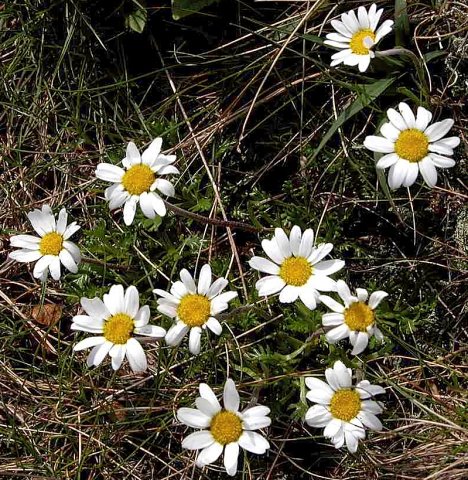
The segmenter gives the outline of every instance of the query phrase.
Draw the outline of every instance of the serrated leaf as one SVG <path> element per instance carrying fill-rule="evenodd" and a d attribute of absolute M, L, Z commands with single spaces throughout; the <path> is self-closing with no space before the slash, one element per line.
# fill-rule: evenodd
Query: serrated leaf
<path fill-rule="evenodd" d="M 172 13 L 174 20 L 178 20 L 191 14 L 199 12 L 203 8 L 214 3 L 219 0 L 172 0 Z"/>
<path fill-rule="evenodd" d="M 147 21 L 147 13 L 146 9 L 143 8 L 136 10 L 128 15 L 126 19 L 126 26 L 132 30 L 138 33 L 142 33 L 146 25 Z"/>

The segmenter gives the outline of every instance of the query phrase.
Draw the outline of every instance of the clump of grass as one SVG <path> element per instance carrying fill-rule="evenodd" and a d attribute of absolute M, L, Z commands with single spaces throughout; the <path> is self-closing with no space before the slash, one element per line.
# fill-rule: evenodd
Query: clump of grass
<path fill-rule="evenodd" d="M 267 457 L 249 457 L 243 468 L 244 478 L 426 478 L 461 479 L 466 468 L 466 416 L 464 405 L 466 336 L 463 328 L 466 315 L 466 251 L 463 247 L 466 151 L 457 149 L 457 166 L 447 172 L 439 188 L 386 191 L 376 184 L 374 160 L 362 146 L 363 137 L 377 127 L 386 109 L 401 100 L 423 102 L 437 114 L 454 117 L 458 136 L 465 137 L 463 53 L 466 49 L 466 30 L 461 3 L 434 7 L 411 3 L 397 31 L 402 45 L 418 54 L 426 71 L 425 85 L 406 58 L 378 59 L 372 72 L 328 68 L 330 52 L 321 42 L 329 21 L 329 3 L 270 3 L 218 5 L 175 24 L 168 9 L 148 9 L 148 24 L 142 35 L 126 31 L 123 11 L 102 2 L 52 2 L 46 7 L 29 0 L 20 4 L 7 2 L 0 11 L 2 66 L 0 129 L 1 249 L 6 259 L 9 235 L 25 231 L 25 213 L 42 204 L 65 205 L 84 228 L 80 242 L 85 259 L 78 272 L 41 288 L 24 266 L 5 260 L 0 266 L 0 474 L 12 478 L 222 478 L 221 469 L 193 470 L 192 456 L 179 446 L 186 431 L 175 421 L 176 408 L 189 405 L 201 381 L 220 388 L 228 374 L 236 380 L 245 401 L 265 403 L 272 407 L 271 451 Z M 381 288 L 391 293 L 381 315 L 386 344 L 374 344 L 361 356 L 367 379 L 389 387 L 384 433 L 371 435 L 357 455 L 344 455 L 330 447 L 318 433 L 301 422 L 307 406 L 300 394 L 303 375 L 320 375 L 333 360 L 342 359 L 355 369 L 363 364 L 348 360 L 346 345 L 329 346 L 322 336 L 320 312 L 258 298 L 253 287 L 257 277 L 246 263 L 273 226 L 289 229 L 295 224 L 316 229 L 321 240 L 335 243 L 335 256 L 347 260 L 347 280 L 356 287 Z M 108 364 L 92 371 L 83 364 L 83 355 L 71 355 L 75 334 L 69 328 L 81 297 L 101 296 L 113 283 L 137 286 L 159 324 L 168 327 L 170 322 L 158 316 L 152 288 L 166 288 L 183 267 L 191 270 L 209 260 L 216 276 L 227 275 L 239 293 L 238 309 L 224 317 L 227 327 L 220 339 L 210 338 L 195 362 L 184 346 L 174 349 L 147 342 L 149 373 L 135 377 L 127 367 L 113 374 Z M 103 199 L 103 185 L 95 181 L 94 168 L 99 161 L 119 162 L 129 139 L 142 146 L 160 134 L 174 149 L 182 175 L 176 185 L 175 207 L 213 219 L 229 218 L 256 228 L 231 230 L 196 218 L 170 213 L 160 222 L 139 217 L 132 228 L 124 227 L 119 213 L 110 214 Z M 61 306 L 61 318 L 49 325 L 40 324 L 30 310 L 43 303 Z M 392 13 L 394 2 L 380 2 Z M 387 38 L 382 48 L 394 46 Z"/>

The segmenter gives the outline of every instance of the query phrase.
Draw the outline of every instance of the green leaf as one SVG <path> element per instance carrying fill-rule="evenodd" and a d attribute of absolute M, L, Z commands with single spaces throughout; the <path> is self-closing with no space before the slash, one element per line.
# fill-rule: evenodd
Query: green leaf
<path fill-rule="evenodd" d="M 379 80 L 369 85 L 361 85 L 362 89 L 357 99 L 347 108 L 342 112 L 324 136 L 312 155 L 307 162 L 307 166 L 311 163 L 337 130 L 347 121 L 372 102 L 378 97 L 387 89 L 388 89 L 396 79 L 392 77 L 393 78 Z"/>
<path fill-rule="evenodd" d="M 191 14 L 199 12 L 203 8 L 216 2 L 218 0 L 172 0 L 172 13 L 174 20 L 178 20 Z"/>
<path fill-rule="evenodd" d="M 142 33 L 146 25 L 147 19 L 147 12 L 145 8 L 141 8 L 136 10 L 129 14 L 126 18 L 126 26 L 132 30 L 138 33 Z"/>
<path fill-rule="evenodd" d="M 409 36 L 410 28 L 408 15 L 407 10 L 407 0 L 395 0 L 395 24 L 394 28 L 395 30 L 396 46 L 404 46 L 405 42 L 405 38 Z"/>

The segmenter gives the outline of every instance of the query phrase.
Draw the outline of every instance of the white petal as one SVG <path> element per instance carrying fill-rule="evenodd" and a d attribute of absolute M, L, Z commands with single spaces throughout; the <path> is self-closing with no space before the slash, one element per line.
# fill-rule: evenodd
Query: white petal
<path fill-rule="evenodd" d="M 349 30 L 341 21 L 337 20 L 333 20 L 332 19 L 331 24 L 335 30 L 345 37 L 351 40 L 352 34 Z"/>
<path fill-rule="evenodd" d="M 294 302 L 298 298 L 300 290 L 300 288 L 292 285 L 286 285 L 283 290 L 281 290 L 279 297 L 279 301 L 282 303 L 289 303 Z"/>
<path fill-rule="evenodd" d="M 244 431 L 240 437 L 238 441 L 240 446 L 246 450 L 253 453 L 258 454 L 264 454 L 270 447 L 269 443 L 263 436 L 256 432 L 248 431 Z"/>
<path fill-rule="evenodd" d="M 122 345 L 118 344 L 120 345 L 113 345 L 109 352 L 109 356 L 111 357 L 112 361 L 111 360 L 112 367 L 115 371 L 119 369 L 125 357 L 126 353 L 126 345 Z"/>
<path fill-rule="evenodd" d="M 399 156 L 395 153 L 390 153 L 385 155 L 384 155 L 378 160 L 376 164 L 376 168 L 383 169 L 385 169 L 393 165 L 399 160 Z"/>
<path fill-rule="evenodd" d="M 177 417 L 180 422 L 184 424 L 193 428 L 205 428 L 209 427 L 212 418 L 196 409 L 183 407 L 177 410 Z"/>
<path fill-rule="evenodd" d="M 124 289 L 122 285 L 113 285 L 110 289 L 108 294 L 103 294 L 103 299 L 104 303 L 108 310 L 112 315 L 119 313 L 124 313 L 125 309 L 124 293 Z"/>
<path fill-rule="evenodd" d="M 49 267 L 50 273 L 53 279 L 55 280 L 59 280 L 61 275 L 61 272 L 60 261 L 59 257 L 55 256 L 50 262 Z"/>
<path fill-rule="evenodd" d="M 130 162 L 127 162 L 131 165 L 134 165 L 140 163 L 141 163 L 141 158 L 140 153 L 134 142 L 129 142 L 126 149 L 126 159 Z"/>
<path fill-rule="evenodd" d="M 199 327 L 194 327 L 190 329 L 189 340 L 189 351 L 194 355 L 198 355 L 200 351 L 201 345 L 201 337 L 202 329 Z"/>
<path fill-rule="evenodd" d="M 376 395 L 385 393 L 385 390 L 381 386 L 375 385 L 370 384 L 370 382 L 366 380 L 363 380 L 357 384 L 356 388 L 360 395 L 362 399 L 369 398 Z"/>
<path fill-rule="evenodd" d="M 346 366 L 340 361 L 336 361 L 334 364 L 333 369 L 342 388 L 348 388 L 351 386 L 352 382 L 350 370 L 346 368 Z"/>
<path fill-rule="evenodd" d="M 337 291 L 340 296 L 345 303 L 346 306 L 349 306 L 350 304 L 355 302 L 355 297 L 352 296 L 349 288 L 347 284 L 342 280 L 338 280 L 337 283 Z"/>
<path fill-rule="evenodd" d="M 286 257 L 282 254 L 279 248 L 275 239 L 270 240 L 264 239 L 261 244 L 263 249 L 268 256 L 277 264 L 281 264 Z"/>
<path fill-rule="evenodd" d="M 424 180 L 430 188 L 434 187 L 437 183 L 437 171 L 434 165 L 429 157 L 427 157 L 422 159 L 419 163 L 419 169 Z"/>
<path fill-rule="evenodd" d="M 326 426 L 333 418 L 331 414 L 327 408 L 322 405 L 314 405 L 308 409 L 305 416 L 305 420 L 308 425 L 318 428 Z"/>
<path fill-rule="evenodd" d="M 79 351 L 102 344 L 106 342 L 106 339 L 102 336 L 98 336 L 94 337 L 88 337 L 83 340 L 82 340 L 76 344 L 73 348 L 74 351 Z"/>
<path fill-rule="evenodd" d="M 410 107 L 404 102 L 400 102 L 399 106 L 398 107 L 408 129 L 412 129 L 415 128 L 416 124 L 416 119 Z"/>
<path fill-rule="evenodd" d="M 364 141 L 364 146 L 368 149 L 375 152 L 384 153 L 394 153 L 394 143 L 386 138 L 377 136 L 367 136 Z"/>
<path fill-rule="evenodd" d="M 343 313 L 345 309 L 345 307 L 330 297 L 325 295 L 320 295 L 319 300 L 323 303 L 328 306 L 331 310 L 337 313 Z"/>
<path fill-rule="evenodd" d="M 393 25 L 394 22 L 391 20 L 387 20 L 383 22 L 383 23 L 375 32 L 375 43 L 379 42 L 384 36 L 391 32 Z"/>
<path fill-rule="evenodd" d="M 434 153 L 430 153 L 430 158 L 432 162 L 436 167 L 443 168 L 450 168 L 454 166 L 456 162 L 453 159 L 445 157 Z"/>
<path fill-rule="evenodd" d="M 136 210 L 137 199 L 136 201 L 133 197 L 126 201 L 126 202 L 124 206 L 124 222 L 127 226 L 131 225 L 134 219 L 134 218 Z"/>
<path fill-rule="evenodd" d="M 362 411 L 363 410 L 374 414 L 378 414 L 382 413 L 383 409 L 380 402 L 378 402 L 371 400 L 365 400 L 361 402 Z"/>
<path fill-rule="evenodd" d="M 88 356 L 87 361 L 87 366 L 99 366 L 102 362 L 109 352 L 113 345 L 111 341 L 106 341 L 99 345 L 95 346 Z"/>
<path fill-rule="evenodd" d="M 20 249 L 22 250 L 17 250 L 9 253 L 9 257 L 15 261 L 27 263 L 36 261 L 37 260 L 42 257 L 42 253 L 38 250 L 36 251 L 24 249 Z"/>
<path fill-rule="evenodd" d="M 224 447 L 220 443 L 215 442 L 202 450 L 198 455 L 196 462 L 197 466 L 200 467 L 210 464 L 214 462 L 218 459 L 222 452 Z"/>
<path fill-rule="evenodd" d="M 296 225 L 294 225 L 291 230 L 289 238 L 290 246 L 292 253 L 294 256 L 298 256 L 299 252 L 299 249 L 301 242 L 302 235 L 300 227 Z"/>
<path fill-rule="evenodd" d="M 160 339 L 164 338 L 166 334 L 166 330 L 163 328 L 159 326 L 151 325 L 143 325 L 145 326 L 135 328 L 135 333 L 139 335 L 149 336 L 155 338 L 160 338 Z"/>
<path fill-rule="evenodd" d="M 206 325 L 214 334 L 219 335 L 222 333 L 222 327 L 218 320 L 217 319 L 213 317 L 209 317 L 209 318 L 206 323 Z"/>
<path fill-rule="evenodd" d="M 286 234 L 283 229 L 279 228 L 275 228 L 275 239 L 278 245 L 279 249 L 281 253 L 284 257 L 288 257 L 292 254 L 289 243 L 289 240 Z"/>
<path fill-rule="evenodd" d="M 413 162 L 409 162 L 407 166 L 406 175 L 402 183 L 403 186 L 406 187 L 413 185 L 417 178 L 419 171 L 418 163 Z"/>
<path fill-rule="evenodd" d="M 35 209 L 27 214 L 28 219 L 36 232 L 42 237 L 47 232 L 51 231 L 50 223 L 47 219 L 48 217 L 44 218 L 44 216 L 40 210 Z"/>
<path fill-rule="evenodd" d="M 333 437 L 338 433 L 342 426 L 342 421 L 338 419 L 334 418 L 327 424 L 327 425 L 324 430 L 323 435 L 328 438 Z"/>
<path fill-rule="evenodd" d="M 178 322 L 178 323 L 174 325 L 167 331 L 165 339 L 166 343 L 170 346 L 177 346 L 182 340 L 190 328 L 182 322 Z"/>
<path fill-rule="evenodd" d="M 148 165 L 151 165 L 157 158 L 161 151 L 162 143 L 162 138 L 158 137 L 152 141 L 148 148 L 143 152 L 141 156 L 142 162 Z"/>
<path fill-rule="evenodd" d="M 361 58 L 359 62 L 358 67 L 360 72 L 365 72 L 369 66 L 370 65 L 371 57 L 370 55 L 361 55 Z"/>
<path fill-rule="evenodd" d="M 64 240 L 68 240 L 71 236 L 79 230 L 80 230 L 81 227 L 74 222 L 73 222 L 66 228 L 63 234 L 63 236 Z M 65 241 L 64 244 L 66 243 Z"/>
<path fill-rule="evenodd" d="M 334 344 L 343 339 L 349 336 L 350 331 L 348 326 L 344 323 L 342 323 L 342 324 L 334 328 L 326 333 L 326 338 L 329 343 Z"/>
<path fill-rule="evenodd" d="M 183 268 L 180 272 L 180 277 L 188 292 L 195 294 L 196 292 L 196 285 L 194 280 L 192 276 L 188 270 L 184 269 Z"/>
<path fill-rule="evenodd" d="M 221 293 L 228 284 L 228 280 L 222 277 L 216 280 L 210 287 L 207 294 L 208 298 L 211 299 L 215 297 Z"/>
<path fill-rule="evenodd" d="M 405 121 L 402 115 L 394 109 L 392 108 L 391 108 L 387 110 L 387 115 L 391 123 L 400 131 L 407 130 L 407 126 Z"/>
<path fill-rule="evenodd" d="M 224 387 L 223 398 L 224 405 L 225 409 L 236 412 L 239 410 L 239 405 L 240 401 L 238 393 L 233 380 L 231 378 L 227 379 Z"/>
<path fill-rule="evenodd" d="M 380 420 L 373 414 L 369 412 L 363 411 L 361 411 L 357 416 L 358 419 L 368 428 L 373 430 L 378 431 L 382 430 L 383 426 Z"/>
<path fill-rule="evenodd" d="M 205 398 L 201 397 L 197 397 L 195 402 L 198 409 L 199 410 L 203 413 L 211 418 L 218 413 L 221 409 L 219 403 L 217 404 L 212 403 L 211 401 Z"/>
<path fill-rule="evenodd" d="M 110 164 L 106 163 L 102 163 L 97 165 L 96 171 L 95 173 L 97 178 L 109 182 L 116 183 L 120 183 L 123 176 L 125 172 L 122 168 L 115 165 Z"/>
<path fill-rule="evenodd" d="M 270 418 L 266 416 L 265 416 L 260 417 L 244 418 L 243 423 L 245 431 L 246 430 L 254 430 L 258 429 L 265 428 L 271 425 L 271 420 Z"/>
<path fill-rule="evenodd" d="M 127 351 L 126 354 L 131 368 L 134 373 L 146 371 L 147 367 L 147 361 L 146 356 L 142 347 L 140 343 L 134 338 L 130 338 L 127 342 L 126 347 Z"/>
<path fill-rule="evenodd" d="M 262 405 L 258 405 L 253 407 L 248 408 L 242 412 L 242 416 L 245 420 L 245 418 L 262 417 L 266 416 L 270 414 L 270 408 L 267 407 Z"/>
<path fill-rule="evenodd" d="M 150 315 L 150 311 L 149 306 L 145 305 L 139 309 L 137 313 L 134 317 L 134 324 L 136 328 L 141 328 L 147 325 L 149 321 Z"/>
<path fill-rule="evenodd" d="M 307 386 L 310 390 L 307 394 L 307 397 L 310 401 L 326 405 L 329 404 L 334 392 L 330 386 L 325 382 L 317 378 L 313 377 L 306 377 L 305 382 Z"/>
<path fill-rule="evenodd" d="M 239 445 L 236 441 L 225 445 L 224 458 L 224 464 L 226 471 L 229 476 L 235 476 L 237 472 L 238 459 L 239 453 Z"/>
<path fill-rule="evenodd" d="M 440 139 L 446 135 L 453 126 L 455 120 L 451 119 L 446 119 L 439 122 L 437 122 L 429 126 L 424 132 L 427 137 L 428 137 L 430 142 L 434 142 Z"/>
<path fill-rule="evenodd" d="M 302 237 L 299 249 L 299 256 L 301 257 L 308 258 L 312 253 L 312 251 L 314 243 L 314 233 L 312 229 L 306 229 L 303 234 Z"/>
<path fill-rule="evenodd" d="M 149 196 L 151 200 L 153 208 L 157 214 L 161 217 L 163 217 L 166 215 L 167 211 L 166 207 L 164 202 L 158 194 L 154 192 L 153 192 L 149 194 Z"/>
<path fill-rule="evenodd" d="M 344 322 L 344 318 L 343 314 L 339 313 L 328 313 L 323 315 L 322 316 L 322 325 L 327 327 L 340 325 Z"/>
<path fill-rule="evenodd" d="M 327 256 L 333 249 L 333 244 L 329 243 L 325 243 L 327 244 L 321 244 L 317 246 L 317 247 L 313 249 L 311 254 L 308 258 L 307 260 L 313 265 L 314 265 Z"/>
<path fill-rule="evenodd" d="M 41 277 L 43 273 L 47 271 L 51 262 L 53 261 L 55 257 L 51 255 L 45 255 L 40 258 L 35 265 L 33 271 L 33 275 L 36 279 L 37 278 Z"/>
<path fill-rule="evenodd" d="M 269 260 L 262 257 L 254 256 L 249 260 L 249 264 L 253 269 L 258 270 L 262 272 L 270 274 L 275 275 L 279 274 L 280 270 L 279 266 Z"/>
<path fill-rule="evenodd" d="M 423 107 L 418 107 L 417 111 L 416 120 L 416 128 L 422 131 L 426 129 L 432 118 L 432 113 Z"/>
<path fill-rule="evenodd" d="M 150 219 L 154 219 L 156 215 L 156 213 L 153 207 L 152 194 L 147 192 L 143 192 L 140 196 L 139 201 L 141 210 L 145 216 L 146 217 Z"/>
<path fill-rule="evenodd" d="M 80 301 L 81 305 L 88 315 L 97 320 L 102 320 L 107 318 L 111 315 L 101 299 L 97 298 L 89 299 L 84 297 Z"/>
<path fill-rule="evenodd" d="M 161 178 L 157 178 L 159 179 L 156 179 L 155 184 L 156 188 L 162 193 L 167 196 L 172 197 L 175 195 L 175 190 L 173 184 L 167 180 Z"/>
<path fill-rule="evenodd" d="M 71 254 L 75 262 L 75 263 L 79 264 L 81 261 L 81 254 L 79 249 L 73 242 L 69 241 L 64 241 L 63 243 L 63 247 Z"/>
<path fill-rule="evenodd" d="M 354 436 L 353 432 L 347 431 L 344 432 L 345 436 L 345 439 L 347 447 L 349 451 L 349 452 L 354 453 L 357 451 L 358 443 L 358 439 Z"/>
<path fill-rule="evenodd" d="M 138 312 L 139 308 L 139 294 L 137 289 L 135 286 L 131 286 L 126 289 L 124 300 L 124 312 L 128 314 L 130 317 L 134 318 Z"/>
<path fill-rule="evenodd" d="M 211 268 L 209 264 L 204 264 L 200 271 L 198 283 L 198 293 L 202 295 L 206 295 L 211 285 L 212 279 Z"/>
<path fill-rule="evenodd" d="M 256 288 L 258 291 L 259 296 L 265 296 L 269 295 L 274 294 L 280 291 L 286 284 L 283 279 L 278 276 L 274 275 L 270 275 L 262 278 L 256 282 Z"/>
<path fill-rule="evenodd" d="M 400 187 L 405 179 L 408 172 L 410 162 L 401 158 L 398 162 L 391 166 L 388 177 L 388 184 L 391 189 L 396 189 Z"/>
<path fill-rule="evenodd" d="M 369 19 L 366 8 L 362 6 L 361 5 L 358 9 L 358 19 L 361 27 L 365 29 L 369 29 L 370 25 Z"/>
<path fill-rule="evenodd" d="M 171 294 L 178 299 L 180 299 L 189 293 L 189 292 L 183 283 L 179 281 L 175 281 L 177 282 L 174 282 L 171 288 Z"/>
<path fill-rule="evenodd" d="M 306 285 L 299 290 L 299 296 L 302 301 L 307 308 L 311 310 L 315 310 L 317 305 L 317 302 L 319 295 L 318 291 Z"/>
<path fill-rule="evenodd" d="M 357 355 L 361 353 L 367 348 L 369 337 L 367 333 L 365 332 L 359 332 L 356 339 L 354 347 L 351 353 L 353 355 Z"/>
<path fill-rule="evenodd" d="M 57 223 L 56 229 L 59 234 L 63 234 L 64 233 L 67 226 L 67 221 L 68 215 L 65 208 L 62 208 L 59 213 Z"/>
<path fill-rule="evenodd" d="M 398 138 L 401 132 L 391 123 L 387 122 L 382 125 L 380 129 L 380 133 L 386 138 L 392 142 L 395 142 Z"/>
<path fill-rule="evenodd" d="M 59 258 L 61 262 L 69 271 L 73 273 L 77 273 L 78 269 L 77 265 L 74 260 L 72 256 L 67 250 L 63 249 L 59 254 Z"/>
<path fill-rule="evenodd" d="M 35 236 L 31 235 L 16 235 L 11 237 L 10 238 L 10 247 L 16 247 L 25 248 L 31 250 L 37 250 L 39 246 L 41 239 Z"/>
<path fill-rule="evenodd" d="M 327 368 L 325 371 L 325 375 L 328 383 L 332 389 L 336 391 L 340 389 L 340 384 L 337 376 L 332 368 Z"/>
<path fill-rule="evenodd" d="M 190 450 L 197 450 L 205 448 L 213 444 L 215 441 L 210 431 L 205 430 L 201 431 L 197 431 L 192 433 L 182 440 L 182 448 Z"/>
<path fill-rule="evenodd" d="M 204 383 L 200 383 L 199 388 L 200 396 L 205 399 L 206 399 L 212 403 L 215 408 L 216 406 L 216 408 L 218 412 L 221 408 L 220 404 L 216 396 L 213 391 L 208 385 Z"/>
<path fill-rule="evenodd" d="M 375 309 L 384 298 L 388 296 L 388 293 L 387 293 L 383 291 L 376 291 L 371 294 L 368 304 L 371 309 Z"/>

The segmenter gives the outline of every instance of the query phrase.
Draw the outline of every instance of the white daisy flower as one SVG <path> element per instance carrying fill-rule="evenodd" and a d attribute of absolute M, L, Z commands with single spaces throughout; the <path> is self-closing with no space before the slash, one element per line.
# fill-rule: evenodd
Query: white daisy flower
<path fill-rule="evenodd" d="M 39 236 L 27 235 L 15 235 L 10 238 L 11 247 L 20 247 L 21 249 L 10 253 L 9 257 L 15 261 L 27 263 L 37 261 L 33 271 L 33 276 L 45 281 L 49 271 L 54 280 L 60 279 L 61 273 L 61 264 L 72 273 L 77 273 L 81 257 L 79 248 L 72 242 L 68 240 L 72 235 L 80 229 L 76 222 L 67 225 L 68 214 L 64 208 L 60 210 L 57 221 L 49 205 L 43 205 L 41 210 L 35 209 L 27 215 L 34 229 Z"/>
<path fill-rule="evenodd" d="M 78 351 L 93 347 L 87 359 L 88 367 L 100 365 L 107 354 L 111 357 L 113 369 L 118 371 L 126 355 L 130 364 L 131 369 L 135 372 L 144 372 L 147 368 L 146 356 L 142 347 L 135 335 L 147 336 L 159 339 L 164 338 L 166 331 L 161 327 L 148 324 L 150 317 L 150 308 L 146 305 L 139 308 L 139 294 L 137 288 L 133 286 L 128 287 L 125 292 L 122 285 L 115 285 L 110 288 L 109 294 L 104 294 L 103 300 L 97 298 L 90 299 L 81 297 L 81 304 L 87 315 L 78 315 L 73 317 L 71 329 L 97 334 L 98 336 L 89 337 L 79 342 L 74 346 L 73 350 Z"/>
<path fill-rule="evenodd" d="M 97 166 L 95 177 L 114 184 L 105 190 L 105 197 L 109 202 L 110 211 L 125 205 L 123 211 L 125 224 L 129 225 L 133 222 L 138 202 L 143 213 L 146 217 L 151 219 L 155 218 L 156 214 L 162 217 L 166 215 L 166 208 L 162 199 L 154 190 L 158 190 L 168 196 L 174 196 L 174 187 L 169 181 L 159 177 L 163 175 L 178 174 L 178 169 L 171 164 L 176 160 L 176 155 L 165 155 L 161 154 L 162 139 L 157 137 L 141 155 L 133 142 L 129 142 L 126 152 L 126 156 L 122 161 L 123 168 L 107 163 L 102 163 Z"/>
<path fill-rule="evenodd" d="M 222 331 L 222 326 L 215 316 L 228 308 L 228 302 L 237 297 L 237 293 L 232 291 L 221 293 L 228 284 L 227 280 L 221 277 L 212 283 L 211 267 L 207 264 L 201 268 L 197 287 L 195 280 L 186 269 L 181 270 L 180 275 L 181 281 L 177 281 L 173 284 L 169 293 L 158 288 L 152 291 L 163 298 L 158 298 L 158 312 L 176 320 L 176 324 L 169 329 L 166 335 L 166 343 L 171 346 L 179 345 L 189 330 L 189 351 L 196 356 L 200 351 L 200 342 L 202 331 L 208 327 L 214 334 L 220 335 Z"/>
<path fill-rule="evenodd" d="M 306 385 L 310 390 L 306 395 L 309 400 L 317 404 L 308 409 L 305 418 L 307 424 L 316 428 L 325 427 L 323 435 L 330 439 L 336 448 L 341 448 L 345 443 L 350 452 L 356 452 L 358 445 L 358 441 L 365 438 L 365 427 L 377 431 L 382 430 L 382 424 L 375 414 L 380 414 L 383 410 L 381 402 L 377 402 L 371 399 L 374 395 L 385 393 L 384 389 L 365 380 L 360 381 L 356 386 L 352 386 L 352 371 L 340 361 L 335 361 L 333 368 L 326 368 L 325 375 L 328 383 L 313 377 L 305 378 Z"/>
<path fill-rule="evenodd" d="M 180 408 L 177 413 L 178 420 L 189 427 L 203 429 L 187 436 L 182 443 L 182 447 L 191 450 L 201 450 L 197 457 L 196 463 L 198 467 L 203 467 L 216 461 L 224 451 L 224 464 L 227 474 L 231 476 L 236 474 L 240 447 L 255 454 L 264 454 L 270 447 L 269 443 L 261 434 L 252 431 L 270 426 L 271 420 L 268 416 L 270 412 L 269 407 L 258 405 L 239 412 L 240 398 L 232 379 L 228 379 L 225 384 L 223 398 L 224 408 L 222 408 L 213 391 L 208 385 L 203 383 L 199 385 L 200 396 L 196 400 L 196 409 L 190 408 Z"/>
<path fill-rule="evenodd" d="M 365 147 L 372 151 L 386 154 L 378 160 L 376 167 L 380 169 L 391 167 L 388 176 L 388 183 L 391 189 L 395 189 L 401 186 L 409 187 L 415 182 L 419 171 L 429 187 L 434 187 L 437 182 L 437 172 L 436 167 L 443 168 L 449 168 L 455 166 L 455 161 L 447 156 L 453 155 L 453 149 L 459 145 L 460 141 L 458 137 L 443 138 L 452 127 L 455 122 L 451 119 L 446 119 L 429 125 L 433 114 L 422 107 L 418 107 L 416 117 L 409 106 L 402 101 L 399 105 L 400 114 L 394 108 L 387 111 L 389 122 L 383 124 L 379 132 L 384 136 L 366 136 L 364 143 Z"/>
<path fill-rule="evenodd" d="M 311 310 L 315 309 L 319 295 L 319 291 L 329 292 L 336 291 L 336 282 L 328 276 L 342 269 L 345 261 L 339 260 L 331 260 L 321 261 L 333 250 L 333 244 L 329 243 L 314 246 L 314 234 L 312 229 L 306 229 L 302 234 L 299 226 L 293 226 L 289 239 L 283 229 L 276 227 L 274 236 L 271 240 L 263 239 L 262 247 L 271 260 L 262 257 L 254 256 L 249 262 L 251 267 L 262 272 L 269 274 L 256 282 L 256 287 L 260 296 L 264 296 L 279 293 L 279 302 L 284 303 L 294 302 L 299 297 L 306 306 Z"/>
<path fill-rule="evenodd" d="M 324 43 L 342 50 L 332 55 L 331 67 L 343 63 L 349 66 L 354 66 L 358 65 L 359 71 L 363 72 L 367 70 L 371 60 L 375 55 L 371 48 L 392 30 L 393 20 L 386 20 L 378 29 L 377 26 L 383 12 L 383 8 L 378 10 L 376 4 L 372 4 L 368 11 L 362 6 L 358 7 L 357 16 L 354 10 L 341 14 L 341 21 L 332 19 L 331 23 L 337 33 L 326 34 L 327 39 Z"/>
<path fill-rule="evenodd" d="M 344 302 L 344 306 L 337 302 L 329 296 L 323 295 L 319 297 L 322 303 L 328 306 L 334 313 L 327 313 L 322 316 L 322 323 L 324 327 L 334 327 L 326 333 L 326 337 L 329 343 L 333 344 L 347 337 L 353 346 L 352 355 L 357 355 L 364 351 L 368 344 L 369 339 L 373 334 L 379 341 L 383 340 L 383 334 L 376 325 L 376 322 L 374 310 L 384 298 L 388 296 L 387 292 L 381 291 L 372 292 L 370 299 L 367 290 L 360 288 L 356 288 L 356 296 L 351 295 L 350 289 L 344 281 L 338 279 L 337 284 L 337 290 L 339 295 Z"/>

